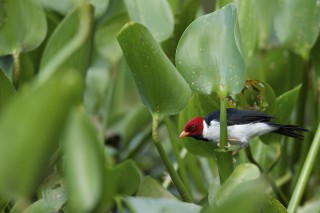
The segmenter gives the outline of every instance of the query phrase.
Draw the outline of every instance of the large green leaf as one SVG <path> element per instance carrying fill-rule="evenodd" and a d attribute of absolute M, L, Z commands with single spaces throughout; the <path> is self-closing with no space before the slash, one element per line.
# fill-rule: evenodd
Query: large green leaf
<path fill-rule="evenodd" d="M 201 207 L 197 205 L 191 203 L 187 203 L 175 200 L 159 198 L 158 199 L 152 198 L 127 197 L 125 201 L 132 211 L 132 212 L 137 213 L 146 213 L 144 212 L 153 213 L 175 213 L 179 212 L 188 213 L 200 213 Z"/>
<path fill-rule="evenodd" d="M 107 168 L 105 171 L 105 177 L 103 193 L 100 202 L 96 208 L 93 212 L 108 212 L 112 208 L 114 204 L 114 200 L 115 196 L 129 196 L 136 192 L 140 184 L 141 180 L 141 173 L 135 162 L 131 160 L 127 160 L 117 165 L 113 168 Z"/>
<path fill-rule="evenodd" d="M 72 212 L 78 212 L 82 211 L 86 212 L 90 212 L 99 200 L 102 192 L 103 182 L 103 158 L 102 147 L 99 143 L 98 138 L 98 132 L 88 118 L 80 110 L 74 110 L 71 115 L 66 125 L 66 128 L 64 132 L 64 136 L 62 140 L 64 147 L 66 166 L 66 177 L 68 193 L 69 197 L 68 206 Z"/>
<path fill-rule="evenodd" d="M 318 37 L 320 29 L 320 6 L 318 0 L 310 0 L 306 1 L 296 0 L 278 0 L 278 6 L 275 13 L 275 29 L 278 37 L 281 43 L 303 57 L 304 59 L 308 59 L 310 50 L 315 43 Z"/>
<path fill-rule="evenodd" d="M 191 95 L 190 89 L 188 85 L 164 53 L 160 46 L 154 39 L 146 27 L 138 23 L 131 22 L 124 26 L 118 35 L 118 40 L 133 74 L 135 80 L 143 102 L 151 112 L 163 114 L 178 114 L 187 104 Z"/>
<path fill-rule="evenodd" d="M 0 116 L 0 173 L 2 174 L 0 178 L 0 190 L 2 194 L 11 195 L 30 195 L 45 173 L 49 165 L 51 156 L 58 146 L 58 139 L 64 123 L 70 108 L 81 100 L 83 80 L 79 74 L 73 71 L 67 71 L 54 76 L 45 85 L 39 86 L 37 84 L 24 90 L 22 94 L 16 96 L 2 112 Z"/>
<path fill-rule="evenodd" d="M 239 30 L 238 25 L 236 8 L 233 4 L 229 4 L 221 9 L 209 14 L 202 16 L 191 23 L 182 36 L 177 47 L 176 58 L 176 66 L 180 72 L 189 84 L 192 90 L 200 93 L 211 94 L 212 92 L 225 91 L 235 94 L 241 92 L 245 82 L 245 64 L 242 56 Z"/>
<path fill-rule="evenodd" d="M 139 187 L 138 191 L 136 195 L 139 197 L 146 197 L 159 198 L 163 198 L 176 200 L 178 199 L 160 185 L 156 180 L 149 176 L 148 176 L 144 178 L 143 179 Z"/>
<path fill-rule="evenodd" d="M 88 29 L 89 33 L 82 43 L 80 48 L 76 51 L 68 58 L 56 69 L 60 70 L 69 69 L 74 69 L 84 74 L 88 67 L 89 63 L 92 39 L 92 33 L 93 11 L 93 7 L 89 4 L 82 4 L 74 10 L 67 16 L 63 20 L 56 28 L 48 41 L 44 51 L 41 60 L 39 77 L 42 78 L 52 75 L 52 73 L 47 73 L 43 70 L 51 61 L 54 57 L 62 52 L 64 47 L 66 46 L 76 38 L 80 28 L 85 26 L 80 22 L 80 16 L 82 15 L 81 11 L 89 11 L 88 19 L 86 23 L 89 23 Z M 50 70 L 50 72 L 57 71 L 55 70 Z"/>
<path fill-rule="evenodd" d="M 56 11 L 64 15 L 65 15 L 72 10 L 75 6 L 77 1 L 73 0 L 54 0 L 56 1 L 48 0 L 32 0 L 43 4 L 46 8 Z M 109 3 L 109 0 L 80 0 L 83 2 L 87 2 L 93 5 L 95 9 L 95 17 L 98 18 L 103 15 L 103 14 L 107 8 Z"/>
<path fill-rule="evenodd" d="M 5 55 L 23 52 L 32 50 L 39 46 L 44 39 L 46 34 L 47 28 L 46 18 L 43 9 L 31 0 L 0 0 L 0 13 L 1 11 L 0 20 L 0 56 Z"/>
<path fill-rule="evenodd" d="M 110 19 L 108 19 L 100 25 L 98 27 L 95 36 L 95 46 L 97 50 L 102 56 L 108 60 L 109 60 L 114 63 L 118 61 L 122 55 L 122 52 L 120 47 L 116 39 L 117 34 L 124 25 L 124 24 L 128 22 L 129 20 L 128 16 L 125 14 L 121 14 L 119 15 L 114 17 Z"/>
<path fill-rule="evenodd" d="M 164 41 L 166 39 L 172 34 L 174 26 L 174 18 L 170 6 L 166 0 L 159 0 L 155 1 L 145 0 L 124 0 L 130 17 L 132 21 L 141 23 L 147 27 L 158 42 Z"/>
<path fill-rule="evenodd" d="M 233 172 L 220 188 L 216 191 L 215 189 L 212 190 L 216 193 L 210 193 L 210 188 L 209 191 L 209 197 L 208 197 L 210 205 L 218 204 L 218 205 L 228 200 L 228 197 L 231 196 L 237 186 L 251 181 L 256 180 L 260 177 L 260 173 L 259 169 L 256 165 L 247 163 L 245 164 L 241 164 L 236 167 Z"/>
<path fill-rule="evenodd" d="M 3 107 L 15 93 L 15 90 L 12 84 L 3 71 L 0 68 L 0 111 Z"/>

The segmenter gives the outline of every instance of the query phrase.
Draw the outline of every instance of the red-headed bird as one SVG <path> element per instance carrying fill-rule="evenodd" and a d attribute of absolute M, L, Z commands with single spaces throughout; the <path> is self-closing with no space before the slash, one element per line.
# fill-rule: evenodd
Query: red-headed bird
<path fill-rule="evenodd" d="M 240 147 L 246 147 L 249 143 L 252 138 L 263 135 L 269 133 L 275 133 L 295 138 L 302 140 L 303 138 L 302 132 L 308 132 L 309 130 L 302 128 L 298 126 L 290 125 L 285 125 L 274 123 L 271 120 L 273 117 L 267 114 L 261 112 L 250 110 L 239 110 L 232 108 L 227 108 L 227 123 L 228 141 L 228 145 L 240 145 Z M 218 110 L 205 117 L 196 117 L 192 119 L 185 125 L 183 130 L 181 134 L 180 133 L 180 138 L 187 137 L 192 137 L 199 140 L 210 141 L 214 142 L 219 144 L 220 140 L 220 110 Z"/>

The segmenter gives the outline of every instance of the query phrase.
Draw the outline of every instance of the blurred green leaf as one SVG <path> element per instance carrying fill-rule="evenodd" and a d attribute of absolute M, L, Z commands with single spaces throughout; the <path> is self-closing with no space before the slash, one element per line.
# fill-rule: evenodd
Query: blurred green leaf
<path fill-rule="evenodd" d="M 174 18 L 170 6 L 166 0 L 159 0 L 155 1 L 145 0 L 124 0 L 130 17 L 132 21 L 140 23 L 146 26 L 156 40 L 160 42 L 165 40 L 172 34 L 174 26 Z"/>
<path fill-rule="evenodd" d="M 223 8 L 207 15 L 202 16 L 190 24 L 183 34 L 178 45 L 176 55 L 176 65 L 179 71 L 189 84 L 192 90 L 204 94 L 211 94 L 212 92 L 225 91 L 235 94 L 241 92 L 245 82 L 245 64 L 242 55 L 236 8 L 232 3 Z"/>
<path fill-rule="evenodd" d="M 118 40 L 131 70 L 143 102 L 151 112 L 163 114 L 178 114 L 187 104 L 191 95 L 190 89 L 188 85 L 164 53 L 160 46 L 154 39 L 148 30 L 142 24 L 131 22 L 124 26 L 118 35 Z"/>
<path fill-rule="evenodd" d="M 287 210 L 279 201 L 268 195 L 266 195 L 267 203 L 266 201 L 263 207 L 263 212 L 266 213 L 285 213 L 289 212 Z"/>
<path fill-rule="evenodd" d="M 273 36 L 274 26 L 273 27 L 275 9 L 277 4 L 273 1 L 266 1 L 262 0 L 264 1 L 253 1 L 255 12 L 257 16 L 257 19 L 255 20 L 258 24 L 258 37 L 259 47 L 262 48 L 269 48 L 274 45 L 274 40 Z"/>
<path fill-rule="evenodd" d="M 2 20 L 0 22 L 0 56 L 3 55 L 13 54 L 32 50 L 39 46 L 44 39 L 47 31 L 47 26 L 45 14 L 42 8 L 35 3 L 31 0 L 1 0 L 0 7 L 1 16 Z"/>
<path fill-rule="evenodd" d="M 179 212 L 188 213 L 200 213 L 201 207 L 197 205 L 191 203 L 187 203 L 179 201 L 160 198 L 143 198 L 129 197 L 125 199 L 125 200 L 130 209 L 131 210 L 135 213 L 146 213 L 144 212 L 153 213 L 175 213 Z"/>
<path fill-rule="evenodd" d="M 71 0 L 57 0 L 53 1 L 49 0 L 32 0 L 40 3 L 42 3 L 44 7 L 55 11 L 61 13 L 59 14 L 65 15 L 73 9 L 77 5 L 74 3 L 81 2 L 87 2 L 93 5 L 95 9 L 95 17 L 98 18 L 102 16 L 106 10 L 108 6 L 109 2 L 109 0 L 83 0 L 79 1 Z"/>
<path fill-rule="evenodd" d="M 66 167 L 66 177 L 68 193 L 69 197 L 68 206 L 72 212 L 90 212 L 94 207 L 100 198 L 102 192 L 103 180 L 103 158 L 102 147 L 99 143 L 98 138 L 98 132 L 88 118 L 80 110 L 74 110 L 71 114 L 67 123 L 63 138 L 62 140 L 64 147 Z"/>
<path fill-rule="evenodd" d="M 15 90 L 12 84 L 3 71 L 0 68 L 0 110 L 2 110 L 3 106 L 5 106 L 7 104 L 11 97 L 13 97 L 15 93 Z"/>
<path fill-rule="evenodd" d="M 0 171 L 2 175 L 0 177 L 0 191 L 7 196 L 26 195 L 30 195 L 43 176 L 50 165 L 50 157 L 56 149 L 58 145 L 58 139 L 64 123 L 70 108 L 80 102 L 83 84 L 82 79 L 75 71 L 66 71 L 54 76 L 45 85 L 41 86 L 34 85 L 12 100 L 6 109 L 2 111 L 0 118 Z"/>
<path fill-rule="evenodd" d="M 41 72 L 46 65 L 60 52 L 65 45 L 66 45 L 76 37 L 76 33 L 78 33 L 81 26 L 80 20 L 81 10 L 86 7 L 86 9 L 90 10 L 90 32 L 88 36 L 85 40 L 82 45 L 72 56 L 65 60 L 63 64 L 57 70 L 73 69 L 77 70 L 84 75 L 87 69 L 89 64 L 90 54 L 92 39 L 92 31 L 93 13 L 93 9 L 91 5 L 87 4 L 82 4 L 65 17 L 55 29 L 53 33 L 48 41 L 42 56 L 40 66 L 40 72 L 39 74 L 40 78 L 44 76 L 51 75 L 52 73 Z"/>
<path fill-rule="evenodd" d="M 185 124 L 191 119 L 198 116 L 205 116 L 210 112 L 214 111 L 219 108 L 218 104 L 217 106 L 212 105 L 212 108 L 207 111 L 202 108 L 203 104 L 207 104 L 210 105 L 211 103 L 211 99 L 198 94 L 194 94 L 186 108 L 179 114 L 179 130 L 182 131 Z M 180 140 L 183 144 L 188 150 L 190 152 L 194 154 L 203 156 L 204 157 L 215 157 L 214 150 L 218 147 L 215 143 L 207 141 L 202 141 L 198 140 L 188 137 L 187 137 Z"/>
<path fill-rule="evenodd" d="M 114 200 L 113 200 L 115 196 L 129 196 L 136 192 L 140 184 L 141 180 L 141 174 L 139 169 L 133 160 L 128 160 L 116 165 L 114 168 L 106 168 L 105 174 L 103 194 L 99 204 L 93 212 L 105 212 L 111 209 L 114 204 Z"/>
<path fill-rule="evenodd" d="M 290 90 L 276 98 L 276 106 L 273 115 L 276 118 L 274 119 L 276 123 L 284 124 L 289 122 L 289 119 L 292 112 L 296 105 L 296 104 L 301 86 L 301 84 L 294 88 L 295 89 Z M 259 138 L 261 138 L 263 142 L 268 143 L 273 142 L 279 142 L 279 135 L 271 134 L 267 135 L 264 135 Z"/>
<path fill-rule="evenodd" d="M 303 57 L 305 60 L 309 58 L 309 53 L 312 47 L 315 43 L 318 37 L 320 29 L 320 5 L 318 0 L 301 1 L 302 0 L 281 0 L 277 2 L 277 7 L 275 13 L 275 29 L 278 37 L 281 43 Z"/>
<path fill-rule="evenodd" d="M 46 179 L 42 185 L 41 196 L 42 198 L 37 201 L 33 203 L 24 210 L 24 213 L 33 213 L 40 212 L 38 213 L 49 212 L 58 212 L 63 206 L 67 201 L 67 197 L 66 192 L 64 180 L 63 181 L 62 175 L 58 174 L 53 174 Z"/>
<path fill-rule="evenodd" d="M 95 46 L 97 50 L 105 59 L 109 60 L 113 63 L 117 62 L 120 58 L 122 56 L 122 52 L 118 42 L 117 43 L 116 36 L 117 34 L 124 25 L 125 24 L 129 21 L 127 14 L 121 14 L 107 20 L 99 25 L 96 32 L 95 37 Z"/>
<path fill-rule="evenodd" d="M 258 25 L 255 8 L 254 7 L 254 0 L 234 0 L 235 4 L 237 8 L 238 14 L 239 27 L 241 38 L 242 48 L 243 52 L 243 56 L 246 62 L 252 57 L 257 41 Z M 258 18 L 262 18 L 264 17 L 260 17 Z"/>
<path fill-rule="evenodd" d="M 143 178 L 141 183 L 138 189 L 136 196 L 141 197 L 160 198 L 164 198 L 169 199 L 176 200 L 178 199 L 160 185 L 156 180 L 149 176 L 147 176 Z"/>
<path fill-rule="evenodd" d="M 268 145 L 263 143 L 258 138 L 254 138 L 250 144 L 251 150 L 252 150 L 252 154 L 256 162 L 262 167 L 264 171 L 268 171 L 279 159 L 281 154 L 281 148 L 280 143 L 268 143 Z"/>
<path fill-rule="evenodd" d="M 299 93 L 300 90 L 302 85 L 301 84 L 279 96 L 276 101 L 276 107 L 274 111 L 274 117 L 278 118 L 277 119 L 277 122 L 281 123 L 285 123 L 288 122 L 290 115 L 295 107 Z"/>
<path fill-rule="evenodd" d="M 317 197 L 306 202 L 301 206 L 297 209 L 297 213 L 316 213 L 320 212 L 320 199 L 318 195 Z"/>
<path fill-rule="evenodd" d="M 176 50 L 177 46 L 182 34 L 189 25 L 196 17 L 200 4 L 200 0 L 186 0 L 181 7 L 181 9 L 176 13 L 175 18 L 175 24 L 173 34 L 168 39 L 161 43 L 161 45 L 164 51 L 169 58 L 173 63 L 175 62 L 175 58 Z"/>
<path fill-rule="evenodd" d="M 211 189 L 209 189 L 209 195 L 208 197 L 210 206 L 214 206 L 216 204 L 218 205 L 224 202 L 226 202 L 232 193 L 234 193 L 236 187 L 247 182 L 251 181 L 256 180 L 260 177 L 260 173 L 259 169 L 256 165 L 248 163 L 244 163 L 246 164 L 241 164 L 236 167 L 233 172 L 220 188 L 216 191 L 217 190 L 213 189 L 214 193 L 210 193 Z"/>

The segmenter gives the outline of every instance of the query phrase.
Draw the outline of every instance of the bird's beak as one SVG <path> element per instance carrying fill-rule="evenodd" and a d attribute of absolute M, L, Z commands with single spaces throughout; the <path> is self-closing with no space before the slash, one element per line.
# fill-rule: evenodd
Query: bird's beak
<path fill-rule="evenodd" d="M 179 137 L 179 138 L 183 138 L 188 136 L 189 134 L 189 132 L 182 131 Z"/>

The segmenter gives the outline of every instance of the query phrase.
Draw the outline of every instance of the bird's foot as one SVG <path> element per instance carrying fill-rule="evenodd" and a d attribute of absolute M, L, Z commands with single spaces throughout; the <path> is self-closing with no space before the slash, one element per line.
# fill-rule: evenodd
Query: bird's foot
<path fill-rule="evenodd" d="M 226 148 L 227 149 L 231 147 L 231 144 L 228 142 L 227 141 L 227 146 L 223 146 L 225 147 L 221 146 L 220 142 L 220 140 L 217 144 L 218 147 L 222 148 Z"/>

